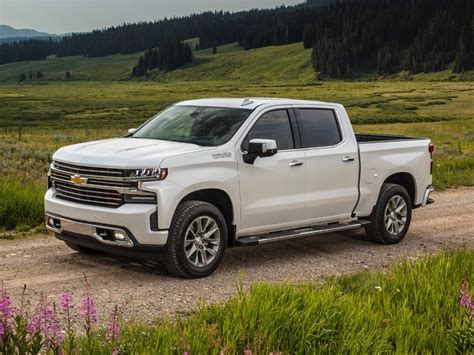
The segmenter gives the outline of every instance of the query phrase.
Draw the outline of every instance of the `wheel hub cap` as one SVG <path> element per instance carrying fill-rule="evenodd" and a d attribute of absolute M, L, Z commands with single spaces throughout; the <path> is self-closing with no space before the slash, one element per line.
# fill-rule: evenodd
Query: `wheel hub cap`
<path fill-rule="evenodd" d="M 197 267 L 204 267 L 210 264 L 215 259 L 220 247 L 220 230 L 215 220 L 209 216 L 200 216 L 191 222 L 185 234 L 184 247 L 185 254 L 189 262 Z"/>
<path fill-rule="evenodd" d="M 405 227 L 407 218 L 407 204 L 404 198 L 399 195 L 394 195 L 388 202 L 385 210 L 384 217 L 384 221 L 387 232 L 392 235 L 396 235 L 400 233 Z"/>

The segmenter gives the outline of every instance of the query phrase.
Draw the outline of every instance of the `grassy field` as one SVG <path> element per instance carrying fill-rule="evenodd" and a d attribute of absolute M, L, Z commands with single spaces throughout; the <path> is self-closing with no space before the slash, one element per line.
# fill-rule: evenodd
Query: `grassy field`
<path fill-rule="evenodd" d="M 41 196 L 46 186 L 46 173 L 52 153 L 59 147 L 74 143 L 125 134 L 127 128 L 135 127 L 160 110 L 174 102 L 187 99 L 219 96 L 236 97 L 259 96 L 282 97 L 340 102 L 345 105 L 357 132 L 374 132 L 397 133 L 431 138 L 437 146 L 434 181 L 437 188 L 462 185 L 474 185 L 474 147 L 473 106 L 474 81 L 464 81 L 470 74 L 453 76 L 448 72 L 412 76 L 402 73 L 389 78 L 377 78 L 371 81 L 317 81 L 309 63 L 310 52 L 298 44 L 244 51 L 234 44 L 218 47 L 217 55 L 206 49 L 195 53 L 196 63 L 170 73 L 153 72 L 149 81 L 125 81 L 138 55 L 85 58 L 80 57 L 54 58 L 36 62 L 14 63 L 0 66 L 0 92 L 0 221 L 0 227 L 20 228 L 42 222 Z M 45 79 L 14 83 L 16 75 L 27 70 L 45 72 Z M 70 70 L 74 80 L 65 82 L 63 76 L 65 70 Z M 31 192 L 24 194 L 18 193 L 22 185 Z"/>
<path fill-rule="evenodd" d="M 94 301 L 94 290 L 87 288 L 87 296 L 77 295 L 78 299 L 59 303 L 56 312 L 51 311 L 53 299 L 44 297 L 41 309 L 51 309 L 49 318 L 55 330 L 38 334 L 36 344 L 42 344 L 42 353 L 63 353 L 84 354 L 110 354 L 116 352 L 126 354 L 182 353 L 199 354 L 267 354 L 271 353 L 322 354 L 374 354 L 385 353 L 408 354 L 470 354 L 474 349 L 474 313 L 461 303 L 460 292 L 462 283 L 465 297 L 472 297 L 474 277 L 474 250 L 464 250 L 455 252 L 445 252 L 433 257 L 421 257 L 392 267 L 388 272 L 370 271 L 360 272 L 353 275 L 300 284 L 288 282 L 275 284 L 265 283 L 251 284 L 249 291 L 238 285 L 238 294 L 224 304 L 209 306 L 203 305 L 196 311 L 175 320 L 159 319 L 147 325 L 127 320 L 127 309 L 120 308 L 111 317 L 107 328 L 102 328 L 89 321 L 91 312 L 79 313 L 78 304 Z M 15 317 L 17 326 L 6 328 L 6 334 L 0 344 L 0 353 L 4 348 L 4 353 L 28 353 L 35 344 L 31 337 L 25 336 L 25 324 L 31 324 L 27 311 Z M 61 341 L 53 336 L 62 329 L 66 337 Z M 27 295 L 26 304 L 34 305 L 35 300 Z M 73 329 L 87 329 L 79 335 Z M 52 352 L 51 343 L 57 347 Z"/>
<path fill-rule="evenodd" d="M 264 81 L 303 82 L 315 82 L 316 75 L 311 65 L 311 49 L 305 49 L 301 43 L 297 43 L 288 45 L 267 47 L 245 51 L 235 43 L 217 47 L 217 53 L 213 54 L 211 48 L 194 52 L 194 62 L 186 67 L 171 72 L 163 73 L 155 69 L 151 73 L 151 80 L 163 82 L 184 81 L 243 81 L 257 83 Z M 66 81 L 64 72 L 69 71 L 72 76 L 68 81 L 125 81 L 130 80 L 133 66 L 137 64 L 138 59 L 144 52 L 125 55 L 116 55 L 98 58 L 87 58 L 80 56 L 57 58 L 52 57 L 44 60 L 12 63 L 0 66 L 0 82 L 18 82 L 21 74 L 25 73 L 27 77 L 25 83 L 41 83 L 53 81 Z M 474 71 L 463 74 L 453 74 L 450 69 L 436 73 L 412 75 L 404 73 L 378 78 L 375 73 L 364 75 L 363 80 L 371 80 L 434 81 L 459 81 L 474 80 Z M 35 74 L 39 71 L 45 76 L 41 79 L 28 79 L 29 73 Z M 189 40 L 193 47 L 198 39 Z"/>

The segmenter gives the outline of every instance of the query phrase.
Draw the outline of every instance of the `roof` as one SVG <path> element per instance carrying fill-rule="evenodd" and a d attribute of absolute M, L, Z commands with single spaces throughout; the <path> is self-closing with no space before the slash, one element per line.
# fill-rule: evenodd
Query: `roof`
<path fill-rule="evenodd" d="M 328 104 L 327 102 L 317 101 L 302 100 L 298 100 L 282 98 L 271 98 L 251 97 L 246 98 L 211 98 L 191 100 L 184 101 L 177 103 L 177 105 L 198 106 L 224 107 L 237 108 L 246 108 L 252 110 L 259 106 L 264 105 L 286 105 L 309 104 Z"/>

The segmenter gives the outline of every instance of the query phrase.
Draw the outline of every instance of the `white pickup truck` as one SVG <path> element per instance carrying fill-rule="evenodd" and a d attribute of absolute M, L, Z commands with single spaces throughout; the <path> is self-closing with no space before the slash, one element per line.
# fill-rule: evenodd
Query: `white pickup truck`
<path fill-rule="evenodd" d="M 205 99 L 180 102 L 159 113 L 137 129 L 130 129 L 127 136 L 73 145 L 61 148 L 54 154 L 49 173 L 49 187 L 45 197 L 46 226 L 72 248 L 83 253 L 101 251 L 147 258 L 162 258 L 170 272 L 185 277 L 203 277 L 213 272 L 222 260 L 226 247 L 260 244 L 300 237 L 364 227 L 369 240 L 385 244 L 397 243 L 406 235 L 410 224 L 412 209 L 431 203 L 433 146 L 429 139 L 387 135 L 354 134 L 348 115 L 341 104 L 284 99 L 248 98 L 244 99 Z"/>

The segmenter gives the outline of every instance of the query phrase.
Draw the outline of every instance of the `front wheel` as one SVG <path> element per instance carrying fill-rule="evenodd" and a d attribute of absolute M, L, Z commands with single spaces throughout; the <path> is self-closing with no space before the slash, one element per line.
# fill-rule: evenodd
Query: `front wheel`
<path fill-rule="evenodd" d="M 411 220 L 412 207 L 411 200 L 405 188 L 398 184 L 383 184 L 383 185 L 376 204 L 370 217 L 371 223 L 364 227 L 368 237 L 371 241 L 382 244 L 394 244 L 400 242 L 406 234 L 409 228 Z"/>
<path fill-rule="evenodd" d="M 214 272 L 222 260 L 227 242 L 227 224 L 222 214 L 218 208 L 211 204 L 200 201 L 186 201 L 178 205 L 170 230 L 167 243 L 165 247 L 164 256 L 165 265 L 170 272 L 179 276 L 190 278 L 198 278 L 207 276 Z"/>

